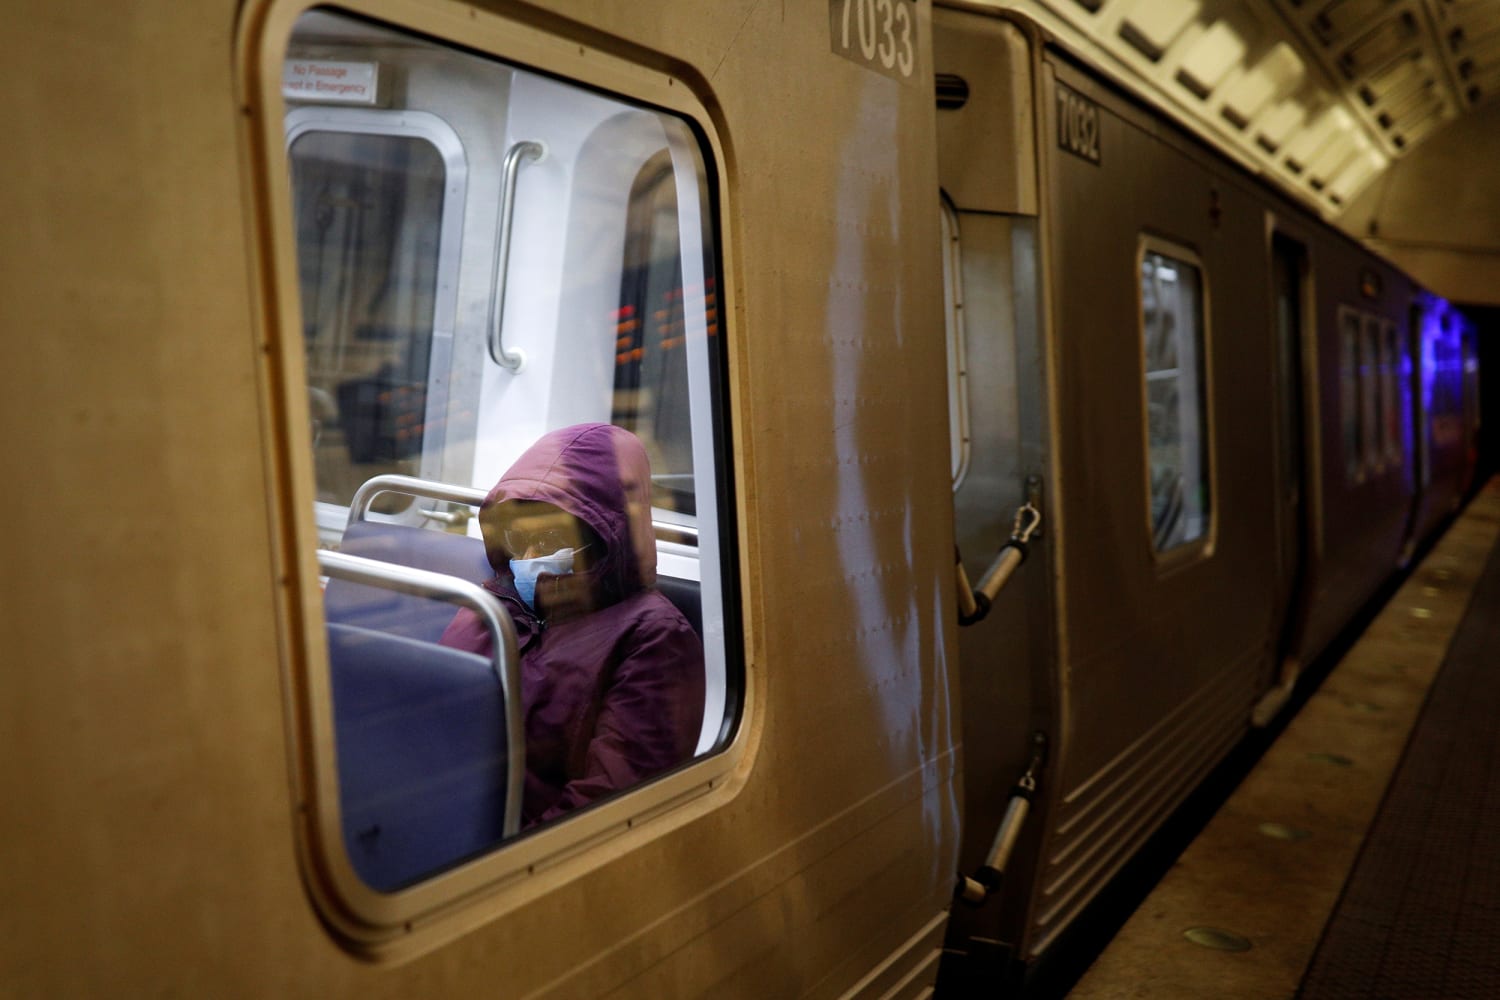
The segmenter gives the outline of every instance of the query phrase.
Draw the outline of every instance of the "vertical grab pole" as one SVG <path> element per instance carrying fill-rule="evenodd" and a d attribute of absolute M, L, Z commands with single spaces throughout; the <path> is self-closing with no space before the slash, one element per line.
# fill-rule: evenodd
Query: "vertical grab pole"
<path fill-rule="evenodd" d="M 488 323 L 488 345 L 491 358 L 499 365 L 514 373 L 518 373 L 523 369 L 526 359 L 525 353 L 518 349 L 508 352 L 503 343 L 503 326 L 516 187 L 516 176 L 522 160 L 539 161 L 545 157 L 546 147 L 541 141 L 524 140 L 512 145 L 503 159 L 500 215 Z"/>

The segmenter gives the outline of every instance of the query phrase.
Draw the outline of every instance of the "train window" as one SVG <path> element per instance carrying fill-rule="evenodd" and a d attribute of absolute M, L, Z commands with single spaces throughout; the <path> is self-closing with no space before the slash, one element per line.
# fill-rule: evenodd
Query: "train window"
<path fill-rule="evenodd" d="M 1343 450 L 1346 480 L 1350 482 L 1358 481 L 1363 472 L 1363 463 L 1360 384 L 1359 379 L 1360 358 L 1361 320 L 1358 312 L 1342 307 L 1339 312 L 1340 378 L 1340 406 Z"/>
<path fill-rule="evenodd" d="M 1164 552 L 1207 537 L 1211 510 L 1208 383 L 1201 269 L 1185 250 L 1158 248 L 1152 240 L 1143 246 L 1140 265 L 1148 472 L 1151 523 L 1155 549 Z"/>
<path fill-rule="evenodd" d="M 957 491 L 968 468 L 971 448 L 962 282 L 962 258 L 958 217 L 951 204 L 945 197 L 940 202 L 940 228 L 943 250 L 944 308 L 948 369 L 950 432 L 950 470 L 953 489 Z"/>
<path fill-rule="evenodd" d="M 308 658 L 328 665 L 302 684 L 311 840 L 344 911 L 388 934 L 476 889 L 696 793 L 728 766 L 717 754 L 733 735 L 741 701 L 719 296 L 714 157 L 694 98 L 642 71 L 638 79 L 669 111 L 324 8 L 300 15 L 285 46 L 281 83 L 290 199 L 283 248 L 298 287 L 281 291 L 305 367 L 287 372 L 286 407 L 311 419 L 285 424 L 312 475 L 322 616 Z"/>
<path fill-rule="evenodd" d="M 1431 485 L 1431 449 L 1430 434 L 1432 367 L 1432 343 L 1437 321 L 1436 314 L 1431 305 L 1415 302 L 1410 307 L 1410 323 L 1409 342 L 1411 354 L 1411 390 L 1413 394 L 1413 438 L 1419 488 L 1424 489 Z"/>
<path fill-rule="evenodd" d="M 1462 345 L 1463 371 L 1463 394 L 1465 418 L 1464 423 L 1470 446 L 1474 447 L 1476 440 L 1475 435 L 1481 424 L 1480 397 L 1481 389 L 1478 348 L 1472 323 L 1465 321 Z"/>
<path fill-rule="evenodd" d="M 1360 424 L 1364 467 L 1373 475 L 1384 469 L 1384 450 L 1382 446 L 1383 396 L 1380 387 L 1380 324 L 1378 319 L 1368 315 L 1364 317 L 1359 366 Z"/>
<path fill-rule="evenodd" d="M 1400 351 L 1397 327 L 1388 321 L 1381 326 L 1382 346 L 1381 371 L 1381 386 L 1385 452 L 1388 461 L 1396 465 L 1401 465 L 1403 452 L 1399 410 L 1398 375 L 1400 364 Z"/>

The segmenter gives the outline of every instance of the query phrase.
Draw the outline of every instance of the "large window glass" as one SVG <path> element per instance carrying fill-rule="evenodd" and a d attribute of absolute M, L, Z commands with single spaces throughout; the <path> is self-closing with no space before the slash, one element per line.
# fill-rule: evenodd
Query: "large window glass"
<path fill-rule="evenodd" d="M 1153 241 L 1143 248 L 1140 267 L 1150 512 L 1155 550 L 1166 551 L 1207 537 L 1210 524 L 1211 501 L 1206 340 L 1203 319 L 1203 289 L 1200 268 L 1187 251 L 1158 247 Z"/>
<path fill-rule="evenodd" d="M 309 423 L 292 446 L 312 450 L 328 675 L 307 689 L 309 715 L 330 731 L 310 747 L 326 828 L 320 835 L 367 889 L 389 895 L 577 818 L 581 836 L 618 824 L 694 786 L 692 763 L 725 745 L 740 704 L 729 557 L 721 540 L 731 538 L 712 160 L 699 130 L 683 116 L 330 11 L 314 10 L 298 20 L 285 55 L 286 138 Z"/>

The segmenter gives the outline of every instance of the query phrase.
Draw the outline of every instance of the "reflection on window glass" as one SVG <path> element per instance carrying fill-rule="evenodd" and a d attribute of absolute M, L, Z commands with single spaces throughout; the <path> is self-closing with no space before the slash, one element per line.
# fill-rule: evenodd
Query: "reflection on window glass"
<path fill-rule="evenodd" d="M 710 165 L 697 132 L 679 117 L 352 18 L 315 10 L 300 17 L 286 53 L 287 142 L 311 425 L 293 446 L 312 448 L 332 698 L 333 752 L 314 771 L 337 783 L 341 841 L 354 872 L 373 889 L 395 891 L 643 785 L 721 747 L 739 708 L 723 582 L 733 576 L 721 547 L 726 459 Z M 541 158 L 507 154 L 535 142 Z M 659 801 L 639 790 L 642 809 Z"/>
<path fill-rule="evenodd" d="M 1359 478 L 1362 472 L 1361 405 L 1359 390 L 1359 347 L 1361 324 L 1359 315 L 1351 310 L 1340 310 L 1340 389 L 1342 437 L 1346 479 L 1351 482 Z"/>
<path fill-rule="evenodd" d="M 619 301 L 614 313 L 615 359 L 613 422 L 634 432 L 650 449 L 653 469 L 653 503 L 664 510 L 695 514 L 686 337 L 688 309 L 703 315 L 711 345 L 717 336 L 717 299 L 711 261 L 705 261 L 704 283 L 686 287 L 682 274 L 676 178 L 668 151 L 664 150 L 642 167 L 630 189 Z"/>
<path fill-rule="evenodd" d="M 1141 267 L 1148 452 L 1152 522 L 1155 548 L 1162 552 L 1206 536 L 1210 518 L 1210 494 L 1206 382 L 1200 272 L 1196 265 L 1150 249 L 1143 253 Z"/>

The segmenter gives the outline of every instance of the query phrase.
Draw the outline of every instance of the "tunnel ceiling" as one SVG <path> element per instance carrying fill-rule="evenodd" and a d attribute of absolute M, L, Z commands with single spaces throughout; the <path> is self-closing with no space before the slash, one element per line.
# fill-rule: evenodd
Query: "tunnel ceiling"
<path fill-rule="evenodd" d="M 1336 222 L 1354 198 L 1399 160 L 1500 93 L 1500 0 L 1011 0 L 992 0 L 993 5 L 1024 10 L 1072 45 L 1089 54 L 1193 128 L 1263 172 L 1274 176 Z"/>

